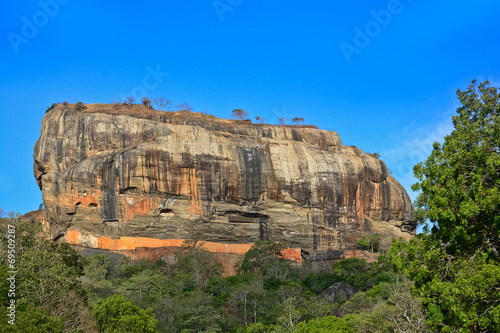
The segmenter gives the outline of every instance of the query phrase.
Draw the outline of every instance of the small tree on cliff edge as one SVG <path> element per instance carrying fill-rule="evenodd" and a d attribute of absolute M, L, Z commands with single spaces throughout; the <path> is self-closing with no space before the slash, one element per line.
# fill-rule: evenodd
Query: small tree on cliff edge
<path fill-rule="evenodd" d="M 125 104 L 129 105 L 129 108 L 131 108 L 134 101 L 134 97 L 130 96 L 126 97 L 126 99 Z"/>
<path fill-rule="evenodd" d="M 186 111 L 193 111 L 193 108 L 187 103 L 180 103 L 182 104 L 178 104 L 177 107 L 179 111 L 185 110 Z"/>
<path fill-rule="evenodd" d="M 172 104 L 173 103 L 169 100 L 163 97 L 159 97 L 161 98 L 154 99 L 153 102 L 153 103 L 157 105 L 159 111 L 165 111 L 171 108 Z"/>
<path fill-rule="evenodd" d="M 151 100 L 148 98 L 147 97 L 143 97 L 142 100 L 143 105 L 145 105 L 148 107 L 148 111 L 149 109 L 151 104 Z"/>
<path fill-rule="evenodd" d="M 454 130 L 446 136 L 443 145 L 435 142 L 431 154 L 426 161 L 418 164 L 414 168 L 414 175 L 420 181 L 412 186 L 412 190 L 421 192 L 416 201 L 416 215 L 421 223 L 428 219 L 434 223 L 431 235 L 445 246 L 448 253 L 452 255 L 470 255 L 479 250 L 489 250 L 492 255 L 500 258 L 500 95 L 496 87 L 489 87 L 489 82 L 485 81 L 477 86 L 475 79 L 466 91 L 457 90 L 457 95 L 461 103 L 453 120 Z"/>
<path fill-rule="evenodd" d="M 304 123 L 304 118 L 296 117 L 295 116 L 292 120 L 293 123 L 297 125 L 303 125 Z"/>
<path fill-rule="evenodd" d="M 244 120 L 248 115 L 248 113 L 242 109 L 234 109 L 232 112 L 231 116 L 233 119 Z"/>

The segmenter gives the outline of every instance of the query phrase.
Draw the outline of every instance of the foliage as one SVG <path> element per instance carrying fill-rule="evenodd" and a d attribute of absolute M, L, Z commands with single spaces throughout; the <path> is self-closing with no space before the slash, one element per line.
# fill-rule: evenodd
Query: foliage
<path fill-rule="evenodd" d="M 85 291 L 79 283 L 79 278 L 83 273 L 85 260 L 80 256 L 67 244 L 55 243 L 41 237 L 41 225 L 36 223 L 24 222 L 14 219 L 8 223 L 16 225 L 16 305 L 21 319 L 26 309 L 34 309 L 36 317 L 31 318 L 26 314 L 26 326 L 38 319 L 40 325 L 44 322 L 62 322 L 65 330 L 69 331 L 77 329 L 83 329 L 89 332 L 95 332 L 94 327 L 85 298 Z M 2 245 L 1 262 L 5 262 L 6 252 L 6 238 L 5 225 L 0 225 L 0 240 Z M 6 282 L 3 278 L 0 282 L 0 290 L 4 290 Z M 4 274 L 3 270 L 0 270 L 0 275 Z"/>
<path fill-rule="evenodd" d="M 149 98 L 145 97 L 143 97 L 142 100 L 143 105 L 147 106 L 148 108 L 149 111 L 149 107 L 151 106 L 151 100 Z"/>
<path fill-rule="evenodd" d="M 304 118 L 297 117 L 293 117 L 295 118 L 292 118 L 292 122 L 296 125 L 303 125 L 304 123 Z"/>
<path fill-rule="evenodd" d="M 488 249 L 492 255 L 498 257 L 500 252 L 500 118 L 500 95 L 495 87 L 490 87 L 487 81 L 476 86 L 475 79 L 466 91 L 456 91 L 461 104 L 457 111 L 458 115 L 453 117 L 454 129 L 450 135 L 446 136 L 443 144 L 435 143 L 431 154 L 426 161 L 415 166 L 414 173 L 419 181 L 411 187 L 415 191 L 422 191 L 416 200 L 417 216 L 422 224 L 428 218 L 433 224 L 431 236 L 444 244 L 447 251 L 452 255 L 473 254 L 479 249 Z"/>
<path fill-rule="evenodd" d="M 379 252 L 380 247 L 382 238 L 382 235 L 378 234 L 379 233 L 375 233 L 370 235 L 366 235 L 362 237 L 357 240 L 357 243 L 360 248 L 364 250 L 370 250 L 372 254 L 373 253 L 375 252 Z"/>
<path fill-rule="evenodd" d="M 289 261 L 281 258 L 281 252 L 287 248 L 283 243 L 266 241 L 257 241 L 245 254 L 238 269 L 240 273 L 258 273 L 263 275 L 280 279 L 285 279 L 289 271 Z"/>
<path fill-rule="evenodd" d="M 345 280 L 347 282 L 361 289 L 366 290 L 370 288 L 375 284 L 375 280 L 377 276 L 384 269 L 381 267 L 379 267 L 377 263 L 369 263 L 364 259 L 353 258 L 349 258 L 344 260 L 340 261 L 334 263 L 334 273 Z"/>
<path fill-rule="evenodd" d="M 203 243 L 199 242 L 194 242 L 192 243 L 186 242 L 182 248 L 175 252 L 176 262 L 170 269 L 177 275 L 183 275 L 189 279 L 182 279 L 185 281 L 191 280 L 186 285 L 199 285 L 205 287 L 210 279 L 216 278 L 222 276 L 223 268 L 222 264 L 215 260 L 213 256 L 208 252 L 203 250 Z"/>
<path fill-rule="evenodd" d="M 394 242 L 390 250 L 391 261 L 396 268 L 414 281 L 418 292 L 427 308 L 428 324 L 436 330 L 448 331 L 461 328 L 467 331 L 474 328 L 485 330 L 492 329 L 500 326 L 500 267 L 497 261 L 490 258 L 486 252 L 479 252 L 468 258 L 456 258 L 447 253 L 445 247 L 427 235 L 421 235 L 407 243 L 401 240 Z"/>
<path fill-rule="evenodd" d="M 0 332 L 5 333 L 22 333 L 26 332 L 49 333 L 60 333 L 64 332 L 64 325 L 60 318 L 56 317 L 50 316 L 45 309 L 30 306 L 24 309 L 17 309 L 16 312 L 15 325 L 7 324 L 7 317 L 2 314 L 2 318 L 0 320 Z"/>
<path fill-rule="evenodd" d="M 242 120 L 243 120 L 247 118 L 248 114 L 245 110 L 241 109 L 234 109 L 232 112 L 231 117 L 235 119 Z"/>
<path fill-rule="evenodd" d="M 286 125 L 287 121 L 287 118 L 283 117 L 279 118 L 279 124 L 283 126 Z"/>
<path fill-rule="evenodd" d="M 53 103 L 49 108 L 48 106 L 45 112 L 46 113 L 47 113 L 52 110 L 56 107 L 57 107 L 58 104 L 57 103 Z"/>
<path fill-rule="evenodd" d="M 315 319 L 306 322 L 302 322 L 297 325 L 296 333 L 353 333 L 358 332 L 353 325 L 353 316 L 347 316 L 343 318 L 332 316 L 327 316 L 320 319 L 321 320 Z"/>
<path fill-rule="evenodd" d="M 157 332 L 156 325 L 157 325 L 157 321 L 152 313 L 152 309 L 144 310 L 134 305 L 132 301 L 128 301 L 123 295 L 116 294 L 112 296 L 98 301 L 93 311 L 93 315 L 95 316 L 99 332 L 112 333 L 118 332 L 143 333 L 141 332 L 152 333 Z"/>
<path fill-rule="evenodd" d="M 75 105 L 75 109 L 79 111 L 83 111 L 83 110 L 87 109 L 87 106 L 83 104 L 85 103 L 80 102 L 77 102 Z"/>
<path fill-rule="evenodd" d="M 325 273 L 321 274 L 315 273 L 310 273 L 307 277 L 300 281 L 302 286 L 315 294 L 318 294 L 326 289 L 330 286 L 342 280 L 342 278 L 335 274 L 331 273 Z"/>

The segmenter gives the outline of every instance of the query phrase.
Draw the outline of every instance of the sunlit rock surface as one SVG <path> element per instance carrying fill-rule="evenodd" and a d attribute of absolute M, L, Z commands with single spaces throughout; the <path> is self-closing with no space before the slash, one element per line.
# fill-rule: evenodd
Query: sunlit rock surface
<path fill-rule="evenodd" d="M 412 203 L 403 187 L 389 174 L 383 161 L 354 147 L 344 146 L 337 132 L 320 130 L 313 126 L 283 126 L 252 124 L 248 121 L 225 120 L 198 113 L 149 111 L 143 106 L 114 108 L 110 105 L 94 104 L 84 111 L 76 111 L 73 106 L 58 106 L 43 117 L 41 135 L 34 148 L 34 173 L 41 190 L 52 237 L 87 247 L 117 250 L 178 246 L 186 239 L 202 239 L 211 252 L 243 254 L 256 240 L 282 241 L 290 247 L 289 256 L 300 262 L 301 257 L 338 259 L 347 250 L 356 249 L 356 240 L 363 235 L 376 232 L 395 237 L 411 238 L 415 231 Z"/>

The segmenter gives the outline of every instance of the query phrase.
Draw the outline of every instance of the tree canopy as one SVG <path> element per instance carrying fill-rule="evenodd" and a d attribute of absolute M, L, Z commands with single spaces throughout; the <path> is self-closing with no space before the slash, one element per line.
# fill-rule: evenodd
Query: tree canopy
<path fill-rule="evenodd" d="M 242 109 L 234 109 L 232 112 L 231 117 L 235 119 L 244 120 L 248 116 L 248 112 Z"/>
<path fill-rule="evenodd" d="M 477 85 L 474 80 L 466 91 L 457 90 L 457 95 L 461 103 L 453 120 L 454 130 L 445 139 L 443 144 L 435 143 L 431 154 L 426 161 L 415 166 L 414 173 L 419 182 L 413 185 L 412 189 L 421 192 L 416 201 L 417 215 L 421 223 L 428 219 L 433 223 L 432 234 L 435 238 L 445 244 L 449 254 L 471 254 L 480 249 L 489 249 L 491 254 L 499 255 L 500 247 L 500 141 L 499 94 L 496 87 L 490 87 L 487 81 Z"/>

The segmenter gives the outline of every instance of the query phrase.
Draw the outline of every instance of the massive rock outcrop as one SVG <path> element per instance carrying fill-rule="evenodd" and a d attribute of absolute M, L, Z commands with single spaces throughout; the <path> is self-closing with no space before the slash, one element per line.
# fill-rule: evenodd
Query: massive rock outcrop
<path fill-rule="evenodd" d="M 133 250 L 138 248 L 179 246 L 184 239 L 201 239 L 212 252 L 242 254 L 257 240 L 283 241 L 292 249 L 289 255 L 297 260 L 302 256 L 339 258 L 346 250 L 355 250 L 357 239 L 363 235 L 376 232 L 397 237 L 411 238 L 415 230 L 412 204 L 403 187 L 390 175 L 383 161 L 354 147 L 343 146 L 338 133 L 318 129 L 313 126 L 281 126 L 254 124 L 243 121 L 225 120 L 198 113 L 148 111 L 142 106 L 115 108 L 109 105 L 92 104 L 84 111 L 76 111 L 73 106 L 58 106 L 43 116 L 41 135 L 34 148 L 34 173 L 41 190 L 52 237 L 84 246 L 112 250 Z"/>

